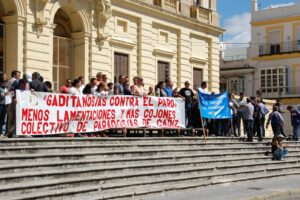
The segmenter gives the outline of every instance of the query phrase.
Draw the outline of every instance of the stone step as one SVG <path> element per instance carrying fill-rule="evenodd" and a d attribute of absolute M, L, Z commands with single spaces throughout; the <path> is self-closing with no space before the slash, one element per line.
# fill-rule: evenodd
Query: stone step
<path fill-rule="evenodd" d="M 68 161 L 51 162 L 39 163 L 32 163 L 24 164 L 26 163 L 11 165 L 4 165 L 0 166 L 0 174 L 7 174 L 36 171 L 34 172 L 53 170 L 66 170 L 74 168 L 88 168 L 92 167 L 99 168 L 114 168 L 116 171 L 117 169 L 132 168 L 157 167 L 167 168 L 171 165 L 174 167 L 182 167 L 190 165 L 197 166 L 206 166 L 211 165 L 215 166 L 230 165 L 228 164 L 235 165 L 256 164 L 259 162 L 266 162 L 270 161 L 270 156 L 258 157 L 250 157 L 246 155 L 234 159 L 230 158 L 226 159 L 207 159 L 205 160 L 193 157 L 189 159 L 187 158 L 169 158 L 161 159 L 160 157 L 149 159 L 143 158 L 131 160 L 129 159 L 117 160 L 113 159 L 107 160 L 100 160 Z M 300 155 L 290 156 L 288 156 L 290 162 L 291 161 L 296 162 L 300 160 Z"/>
<path fill-rule="evenodd" d="M 137 174 L 143 177 L 147 177 L 148 174 L 156 176 L 160 174 L 174 174 L 179 175 L 182 173 L 186 174 L 190 173 L 194 173 L 196 176 L 200 173 L 210 172 L 218 170 L 229 171 L 229 172 L 233 169 L 243 169 L 247 170 L 250 166 L 252 169 L 264 166 L 266 167 L 270 165 L 276 165 L 277 163 L 271 162 L 269 159 L 269 161 L 253 163 L 245 163 L 241 165 L 237 164 L 225 164 L 218 166 L 210 164 L 202 166 L 201 162 L 199 167 L 198 163 L 171 163 L 163 165 L 158 164 L 154 165 L 146 165 L 124 166 L 99 167 L 81 168 L 64 169 L 58 170 L 39 171 L 33 170 L 35 171 L 0 175 L 0 185 L 4 186 L 10 183 L 26 182 L 42 180 L 46 181 L 65 178 L 69 177 L 73 177 L 102 176 L 106 179 L 110 181 L 109 177 L 121 177 L 125 174 L 131 179 L 137 178 Z M 298 164 L 298 160 L 291 160 L 287 161 L 281 165 L 293 165 Z M 111 178 L 115 180 L 117 178 Z M 120 181 L 119 179 L 116 181 Z"/>
<path fill-rule="evenodd" d="M 77 160 L 77 161 L 81 160 L 102 159 L 125 159 L 123 158 L 133 159 L 141 157 L 159 157 L 157 156 L 166 157 L 170 157 L 174 159 L 178 158 L 187 157 L 203 157 L 201 158 L 209 157 L 213 157 L 214 159 L 227 158 L 236 158 L 244 155 L 253 156 L 263 156 L 268 151 L 254 151 L 232 152 L 226 153 L 222 152 L 204 153 L 200 151 L 194 151 L 186 150 L 188 151 L 179 150 L 173 151 L 175 150 L 171 150 L 159 151 L 152 150 L 150 151 L 133 151 L 105 152 L 86 152 L 58 153 L 36 154 L 9 155 L 0 155 L 0 166 L 8 163 L 13 164 L 22 162 L 23 163 L 36 163 L 48 161 L 49 162 L 55 162 L 65 160 L 63 161 Z M 289 149 L 290 155 L 292 153 L 299 154 L 300 150 Z"/>
<path fill-rule="evenodd" d="M 222 151 L 214 151 L 213 153 L 207 152 L 203 152 L 199 150 L 190 150 L 168 150 L 158 151 L 154 150 L 146 151 L 122 151 L 100 152 L 76 152 L 56 153 L 34 154 L 8 155 L 0 155 L 0 164 L 15 163 L 24 162 L 28 163 L 29 162 L 41 162 L 50 161 L 52 162 L 64 160 L 77 160 L 94 159 L 129 158 L 145 157 L 162 156 L 169 156 L 174 158 L 181 156 L 185 156 L 208 157 L 210 156 L 216 158 L 225 157 L 229 158 L 230 157 L 237 157 L 243 155 L 264 155 L 267 151 L 253 151 L 233 152 L 229 152 L 225 153 Z M 300 150 L 290 150 L 290 153 L 296 152 L 300 153 Z"/>
<path fill-rule="evenodd" d="M 113 152 L 116 153 L 130 152 L 139 151 L 148 151 L 146 152 L 157 151 L 161 152 L 164 151 L 190 151 L 213 152 L 227 152 L 256 151 L 269 150 L 271 147 L 266 145 L 262 146 L 242 146 L 244 145 L 228 146 L 226 147 L 218 145 L 211 147 L 204 146 L 200 145 L 171 146 L 155 146 L 157 147 L 149 146 L 151 147 L 145 146 L 138 146 L 120 147 L 117 145 L 113 147 L 90 146 L 84 145 L 86 146 L 69 146 L 71 145 L 65 146 L 48 146 L 42 147 L 44 146 L 28 147 L 0 147 L 0 155 L 27 154 L 37 154 L 50 153 L 73 152 L 85 152 L 89 153 L 92 152 L 96 152 L 110 154 Z M 300 145 L 290 145 L 288 149 L 296 149 L 300 150 Z"/>
<path fill-rule="evenodd" d="M 157 138 L 121 138 L 123 139 L 117 138 L 33 138 L 11 139 L 0 139 L 0 146 L 35 146 L 58 145 L 64 145 L 97 144 L 123 144 L 127 145 L 144 144 L 165 144 L 176 143 L 180 144 L 197 143 L 237 143 L 248 144 L 265 143 L 270 142 L 272 138 L 264 138 L 263 142 L 254 142 L 258 140 L 255 138 L 253 143 L 241 142 L 241 138 L 219 137 L 210 137 L 205 140 L 201 137 L 161 137 Z M 287 143 L 291 143 L 300 144 L 296 142 L 291 142 L 287 141 Z"/>
<path fill-rule="evenodd" d="M 247 171 L 236 171 L 228 173 L 220 172 L 195 176 L 173 176 L 168 179 L 159 177 L 155 179 L 142 179 L 139 181 L 124 181 L 123 183 L 111 184 L 103 182 L 97 187 L 95 187 L 100 178 L 95 177 L 80 179 L 76 178 L 63 180 L 65 185 L 63 186 L 58 184 L 63 184 L 63 182 L 59 180 L 55 180 L 51 182 L 36 182 L 32 184 L 27 184 L 22 187 L 25 192 L 29 188 L 33 188 L 32 193 L 26 194 L 16 194 L 20 186 L 15 184 L 16 187 L 10 189 L 16 192 L 10 195 L 10 199 L 21 199 L 44 198 L 39 191 L 43 190 L 47 198 L 52 197 L 59 197 L 65 199 L 76 199 L 76 194 L 75 189 L 73 194 L 64 192 L 62 191 L 71 191 L 72 189 L 67 187 L 76 186 L 73 188 L 90 188 L 92 193 L 91 198 L 87 198 L 85 193 L 85 199 L 106 199 L 131 197 L 135 193 L 136 195 L 143 194 L 148 194 L 172 190 L 192 188 L 214 184 L 224 183 L 225 182 L 250 180 L 278 176 L 283 176 L 289 174 L 300 174 L 299 165 L 292 168 L 288 168 L 280 167 L 281 170 L 285 169 L 285 173 L 277 173 L 272 170 L 279 170 L 279 167 L 264 169 L 266 168 L 252 170 L 248 169 Z M 8 188 L 1 188 L 0 198 L 3 197 L 8 197 L 2 192 Z M 88 181 L 90 181 L 87 187 L 84 183 Z M 51 191 L 57 191 L 51 195 Z M 83 198 L 82 194 L 78 195 Z M 128 194 L 124 196 L 125 192 Z"/>
<path fill-rule="evenodd" d="M 4 165 L 0 166 L 0 174 L 18 173 L 22 172 L 35 171 L 58 170 L 65 170 L 74 168 L 101 167 L 103 168 L 108 167 L 117 166 L 115 167 L 121 166 L 122 168 L 136 166 L 136 167 L 153 166 L 159 166 L 163 167 L 168 166 L 171 164 L 176 166 L 184 164 L 188 165 L 192 165 L 203 166 L 212 165 L 219 166 L 225 163 L 228 164 L 239 165 L 256 163 L 259 161 L 270 161 L 270 156 L 259 157 L 255 156 L 242 155 L 237 158 L 217 159 L 190 157 L 178 157 L 175 159 L 172 157 L 156 157 L 150 158 L 144 157 L 132 159 L 116 159 L 96 160 L 68 161 L 64 161 L 37 163 L 31 163 L 14 164 Z M 300 160 L 300 155 L 292 156 L 288 155 L 289 161 L 296 161 Z"/>

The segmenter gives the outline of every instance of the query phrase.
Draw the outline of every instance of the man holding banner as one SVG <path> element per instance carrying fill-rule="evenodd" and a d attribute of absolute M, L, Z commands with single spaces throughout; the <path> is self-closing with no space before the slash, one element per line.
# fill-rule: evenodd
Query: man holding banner
<path fill-rule="evenodd" d="M 203 118 L 208 119 L 230 119 L 232 118 L 231 111 L 229 105 L 229 97 L 227 92 L 220 94 L 207 94 L 203 93 L 199 90 L 198 92 L 200 104 L 200 109 L 202 121 L 203 123 Z"/>

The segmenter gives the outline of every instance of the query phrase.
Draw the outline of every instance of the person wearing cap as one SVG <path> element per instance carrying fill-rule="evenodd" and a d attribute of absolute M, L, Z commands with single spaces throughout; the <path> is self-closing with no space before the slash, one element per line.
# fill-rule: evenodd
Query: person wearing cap
<path fill-rule="evenodd" d="M 269 124 L 271 123 L 272 129 L 275 137 L 276 136 L 277 136 L 281 134 L 281 130 L 283 129 L 284 124 L 284 120 L 282 116 L 278 111 L 278 106 L 274 106 L 273 108 L 273 112 L 270 114 L 268 119 L 267 122 L 266 128 L 268 129 Z"/>
<path fill-rule="evenodd" d="M 288 106 L 287 109 L 288 110 L 290 111 L 291 117 L 291 123 L 293 127 L 293 139 L 294 141 L 298 141 L 298 138 L 300 126 L 300 112 L 293 108 L 293 106 Z"/>
<path fill-rule="evenodd" d="M 284 136 L 281 134 L 277 135 L 279 136 L 274 136 L 272 140 L 272 146 L 271 150 L 272 154 L 272 160 L 283 160 L 284 158 L 288 153 L 287 147 L 284 143 L 283 145 Z"/>

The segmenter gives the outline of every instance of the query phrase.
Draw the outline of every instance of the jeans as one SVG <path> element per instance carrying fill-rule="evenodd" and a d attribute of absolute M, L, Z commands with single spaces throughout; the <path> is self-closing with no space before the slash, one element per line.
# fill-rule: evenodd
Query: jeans
<path fill-rule="evenodd" d="M 186 103 L 185 107 L 186 115 L 187 122 L 187 126 L 190 126 L 192 121 L 192 103 Z"/>
<path fill-rule="evenodd" d="M 6 135 L 6 128 L 7 112 L 7 105 L 3 104 L 0 104 L 0 134 Z"/>
<path fill-rule="evenodd" d="M 281 149 L 277 149 L 273 154 L 273 158 L 277 160 L 283 160 L 284 157 L 288 154 L 288 150 L 285 148 L 279 148 Z"/>
<path fill-rule="evenodd" d="M 245 120 L 245 124 L 246 128 L 248 141 L 252 141 L 253 139 L 253 123 L 254 125 L 253 119 L 249 119 L 251 120 Z"/>
<path fill-rule="evenodd" d="M 255 118 L 254 121 L 254 132 L 253 130 L 254 134 L 257 133 L 257 137 L 261 139 L 263 137 L 262 134 L 261 123 L 261 119 L 259 118 Z"/>
<path fill-rule="evenodd" d="M 300 125 L 295 125 L 297 126 L 293 126 L 293 139 L 294 141 L 298 141 L 298 137 L 299 133 Z"/>

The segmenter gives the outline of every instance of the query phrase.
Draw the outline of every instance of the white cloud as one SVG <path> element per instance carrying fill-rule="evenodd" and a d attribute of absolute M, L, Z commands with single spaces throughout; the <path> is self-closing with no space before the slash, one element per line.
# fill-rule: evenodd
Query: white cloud
<path fill-rule="evenodd" d="M 277 8 L 289 6 L 295 5 L 295 3 L 293 2 L 289 2 L 291 3 L 277 4 L 273 4 L 265 8 L 262 9 L 268 9 Z"/>
<path fill-rule="evenodd" d="M 225 27 L 226 31 L 224 35 L 224 39 L 225 43 L 227 43 L 226 47 L 229 48 L 234 48 L 247 47 L 251 39 L 251 27 L 250 23 L 251 19 L 251 13 L 244 13 L 242 14 L 233 16 L 225 20 Z"/>

